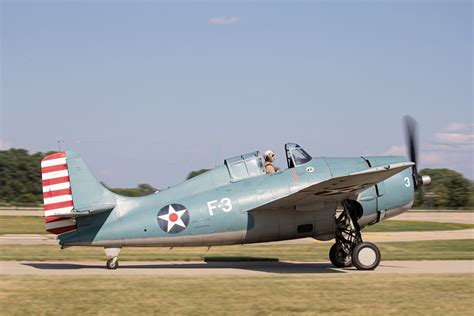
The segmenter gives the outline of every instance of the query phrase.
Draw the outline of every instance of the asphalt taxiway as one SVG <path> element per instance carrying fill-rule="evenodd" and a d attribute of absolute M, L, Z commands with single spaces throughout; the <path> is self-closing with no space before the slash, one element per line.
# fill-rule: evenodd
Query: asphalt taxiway
<path fill-rule="evenodd" d="M 363 273 L 370 274 L 441 274 L 474 273 L 474 260 L 446 260 L 438 261 L 383 261 L 375 271 L 359 271 L 354 268 L 342 269 L 335 268 L 328 262 L 207 262 L 165 262 L 161 263 L 153 262 L 121 262 L 118 270 L 106 270 L 104 262 L 44 262 L 22 261 L 0 261 L 0 275 L 33 275 L 76 276 L 99 275 L 113 276 L 134 275 L 174 275 L 179 276 L 232 275 L 264 275 L 287 274 L 359 274 Z"/>
<path fill-rule="evenodd" d="M 370 232 L 364 233 L 364 240 L 373 242 L 408 241 L 439 240 L 449 240 L 470 239 L 474 239 L 474 229 L 462 229 L 464 230 L 416 232 Z M 25 245 L 58 245 L 55 235 L 47 234 L 8 234 L 0 236 L 0 245 L 12 244 Z M 298 239 L 285 241 L 273 242 L 272 243 L 309 244 L 319 242 L 312 238 L 304 238 L 302 239 Z"/>

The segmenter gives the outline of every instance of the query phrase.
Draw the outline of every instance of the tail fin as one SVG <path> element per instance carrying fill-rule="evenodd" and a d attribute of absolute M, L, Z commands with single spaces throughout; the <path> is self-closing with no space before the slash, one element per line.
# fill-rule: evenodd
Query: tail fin
<path fill-rule="evenodd" d="M 60 234 L 77 229 L 74 217 L 83 215 L 85 213 L 89 214 L 95 209 L 110 209 L 114 203 L 114 197 L 112 193 L 107 190 L 98 182 L 82 159 L 75 152 L 59 152 L 45 157 L 41 163 L 44 206 L 45 216 L 46 230 L 54 234 Z"/>
<path fill-rule="evenodd" d="M 46 230 L 54 234 L 60 234 L 77 229 L 75 221 L 68 217 L 56 216 L 70 214 L 74 207 L 72 195 L 70 179 L 66 161 L 66 152 L 59 152 L 45 157 L 41 162 L 43 195 L 44 205 Z"/>

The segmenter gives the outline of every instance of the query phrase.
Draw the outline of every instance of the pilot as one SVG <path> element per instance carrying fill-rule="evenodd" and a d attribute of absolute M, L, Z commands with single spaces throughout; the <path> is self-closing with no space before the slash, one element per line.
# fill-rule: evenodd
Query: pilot
<path fill-rule="evenodd" d="M 267 150 L 264 154 L 265 162 L 265 171 L 267 174 L 276 172 L 276 168 L 273 166 L 273 162 L 276 160 L 276 156 L 271 150 Z"/>

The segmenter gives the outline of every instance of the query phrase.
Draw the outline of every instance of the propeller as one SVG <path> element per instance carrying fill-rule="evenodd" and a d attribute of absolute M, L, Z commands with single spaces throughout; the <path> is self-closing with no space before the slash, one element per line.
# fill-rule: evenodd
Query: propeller
<path fill-rule="evenodd" d="M 418 136 L 417 132 L 418 128 L 418 123 L 413 117 L 406 115 L 404 118 L 405 125 L 406 139 L 406 143 L 408 148 L 409 160 L 415 163 L 412 167 L 412 174 L 415 190 L 420 189 L 422 185 L 426 185 L 431 182 L 431 178 L 428 176 L 422 176 L 418 174 L 417 165 L 418 167 Z"/>

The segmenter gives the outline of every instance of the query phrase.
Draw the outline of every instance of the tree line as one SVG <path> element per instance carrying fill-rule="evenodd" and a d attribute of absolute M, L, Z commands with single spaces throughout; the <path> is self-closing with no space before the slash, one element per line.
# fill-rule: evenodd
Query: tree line
<path fill-rule="evenodd" d="M 420 191 L 415 194 L 415 199 L 414 206 L 422 208 L 447 208 L 451 209 L 470 208 L 474 208 L 474 182 L 467 179 L 461 174 L 453 170 L 444 168 L 442 169 L 424 169 L 420 171 L 420 175 L 429 175 L 431 178 L 431 184 L 424 186 L 422 186 Z"/>
<path fill-rule="evenodd" d="M 27 150 L 22 149 L 10 148 L 12 149 L 0 151 L 0 206 L 7 206 L 11 205 L 22 206 L 36 206 L 42 204 L 43 200 L 42 193 L 41 166 L 41 160 L 46 156 L 55 152 L 39 152 L 30 154 Z M 116 188 L 108 187 L 105 183 L 101 183 L 107 188 L 115 193 L 127 196 L 142 196 L 155 193 L 157 189 L 148 184 L 140 184 L 135 188 Z"/>
<path fill-rule="evenodd" d="M 41 160 L 53 152 L 39 152 L 30 154 L 27 150 L 12 148 L 12 149 L 0 151 L 0 205 L 34 206 L 42 204 L 41 166 L 40 168 Z M 421 192 L 417 192 L 415 196 L 415 207 L 426 208 L 447 208 L 451 209 L 470 208 L 474 208 L 474 183 L 465 178 L 462 174 L 450 169 L 424 169 L 420 171 L 420 175 L 429 175 L 432 179 L 431 185 L 423 186 Z M 149 184 L 140 184 L 135 188 L 118 188 L 108 187 L 105 183 L 101 183 L 106 187 L 115 193 L 127 196 L 142 196 L 155 193 L 158 190 Z M 187 179 L 192 178 L 209 170 L 207 169 L 192 171 L 188 174 Z"/>

